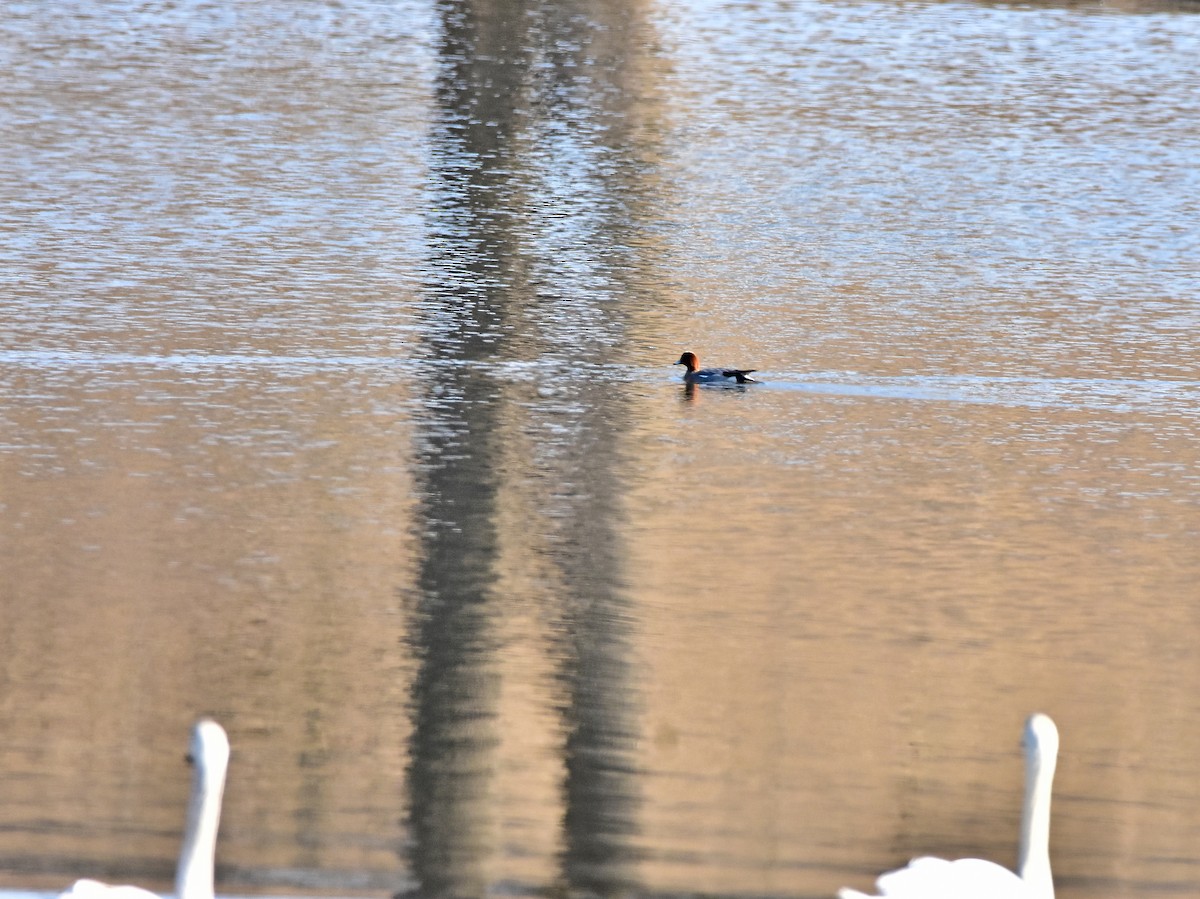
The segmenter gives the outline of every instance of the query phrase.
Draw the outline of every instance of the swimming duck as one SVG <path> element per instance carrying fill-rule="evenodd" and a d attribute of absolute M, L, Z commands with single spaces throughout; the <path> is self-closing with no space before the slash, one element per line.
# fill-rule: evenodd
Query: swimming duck
<path fill-rule="evenodd" d="M 720 368 L 699 369 L 698 357 L 693 352 L 684 352 L 675 364 L 687 366 L 683 381 L 689 384 L 743 384 L 759 382 L 748 376 L 756 370 L 747 370 Z"/>

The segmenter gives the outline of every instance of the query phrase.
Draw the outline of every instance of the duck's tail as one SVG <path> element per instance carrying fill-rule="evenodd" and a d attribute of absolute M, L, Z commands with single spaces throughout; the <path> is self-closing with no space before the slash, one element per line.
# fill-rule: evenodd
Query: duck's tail
<path fill-rule="evenodd" d="M 741 384 L 746 383 L 760 383 L 755 379 L 748 376 L 757 370 L 731 370 L 722 370 L 723 377 L 731 377 L 735 378 L 737 383 Z"/>

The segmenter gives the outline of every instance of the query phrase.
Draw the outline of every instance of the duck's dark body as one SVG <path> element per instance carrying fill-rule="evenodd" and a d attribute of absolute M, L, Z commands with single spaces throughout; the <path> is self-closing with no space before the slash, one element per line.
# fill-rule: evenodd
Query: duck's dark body
<path fill-rule="evenodd" d="M 685 365 L 687 369 L 684 375 L 684 382 L 692 384 L 737 384 L 760 383 L 754 379 L 749 377 L 755 370 L 751 369 L 747 370 L 727 368 L 719 368 L 699 369 L 698 364 L 698 358 L 693 352 L 685 352 L 675 364 L 680 365 Z"/>

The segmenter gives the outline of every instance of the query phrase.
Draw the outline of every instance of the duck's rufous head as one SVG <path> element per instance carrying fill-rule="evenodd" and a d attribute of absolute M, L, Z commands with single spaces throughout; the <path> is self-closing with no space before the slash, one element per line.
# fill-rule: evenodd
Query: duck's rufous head
<path fill-rule="evenodd" d="M 681 364 L 686 366 L 688 371 L 691 372 L 696 371 L 698 367 L 698 360 L 695 354 L 691 352 L 684 352 L 675 364 L 677 365 Z"/>

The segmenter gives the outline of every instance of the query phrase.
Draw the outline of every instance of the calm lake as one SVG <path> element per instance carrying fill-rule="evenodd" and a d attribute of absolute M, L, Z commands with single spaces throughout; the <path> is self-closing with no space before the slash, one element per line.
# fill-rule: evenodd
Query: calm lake
<path fill-rule="evenodd" d="M 313 0 L 8 2 L 0 30 L 0 889 L 59 890 L 83 874 L 169 890 L 191 779 L 183 758 L 192 721 L 206 713 L 224 724 L 233 746 L 217 855 L 217 893 L 392 897 L 829 897 L 923 853 L 1015 863 L 1023 784 L 1021 729 L 1031 711 L 1050 713 L 1061 731 L 1050 849 L 1059 899 L 1200 896 L 1200 4 L 906 2 L 902 0 Z M 672 364 L 687 349 L 709 363 L 758 369 L 757 386 L 687 389 Z"/>

